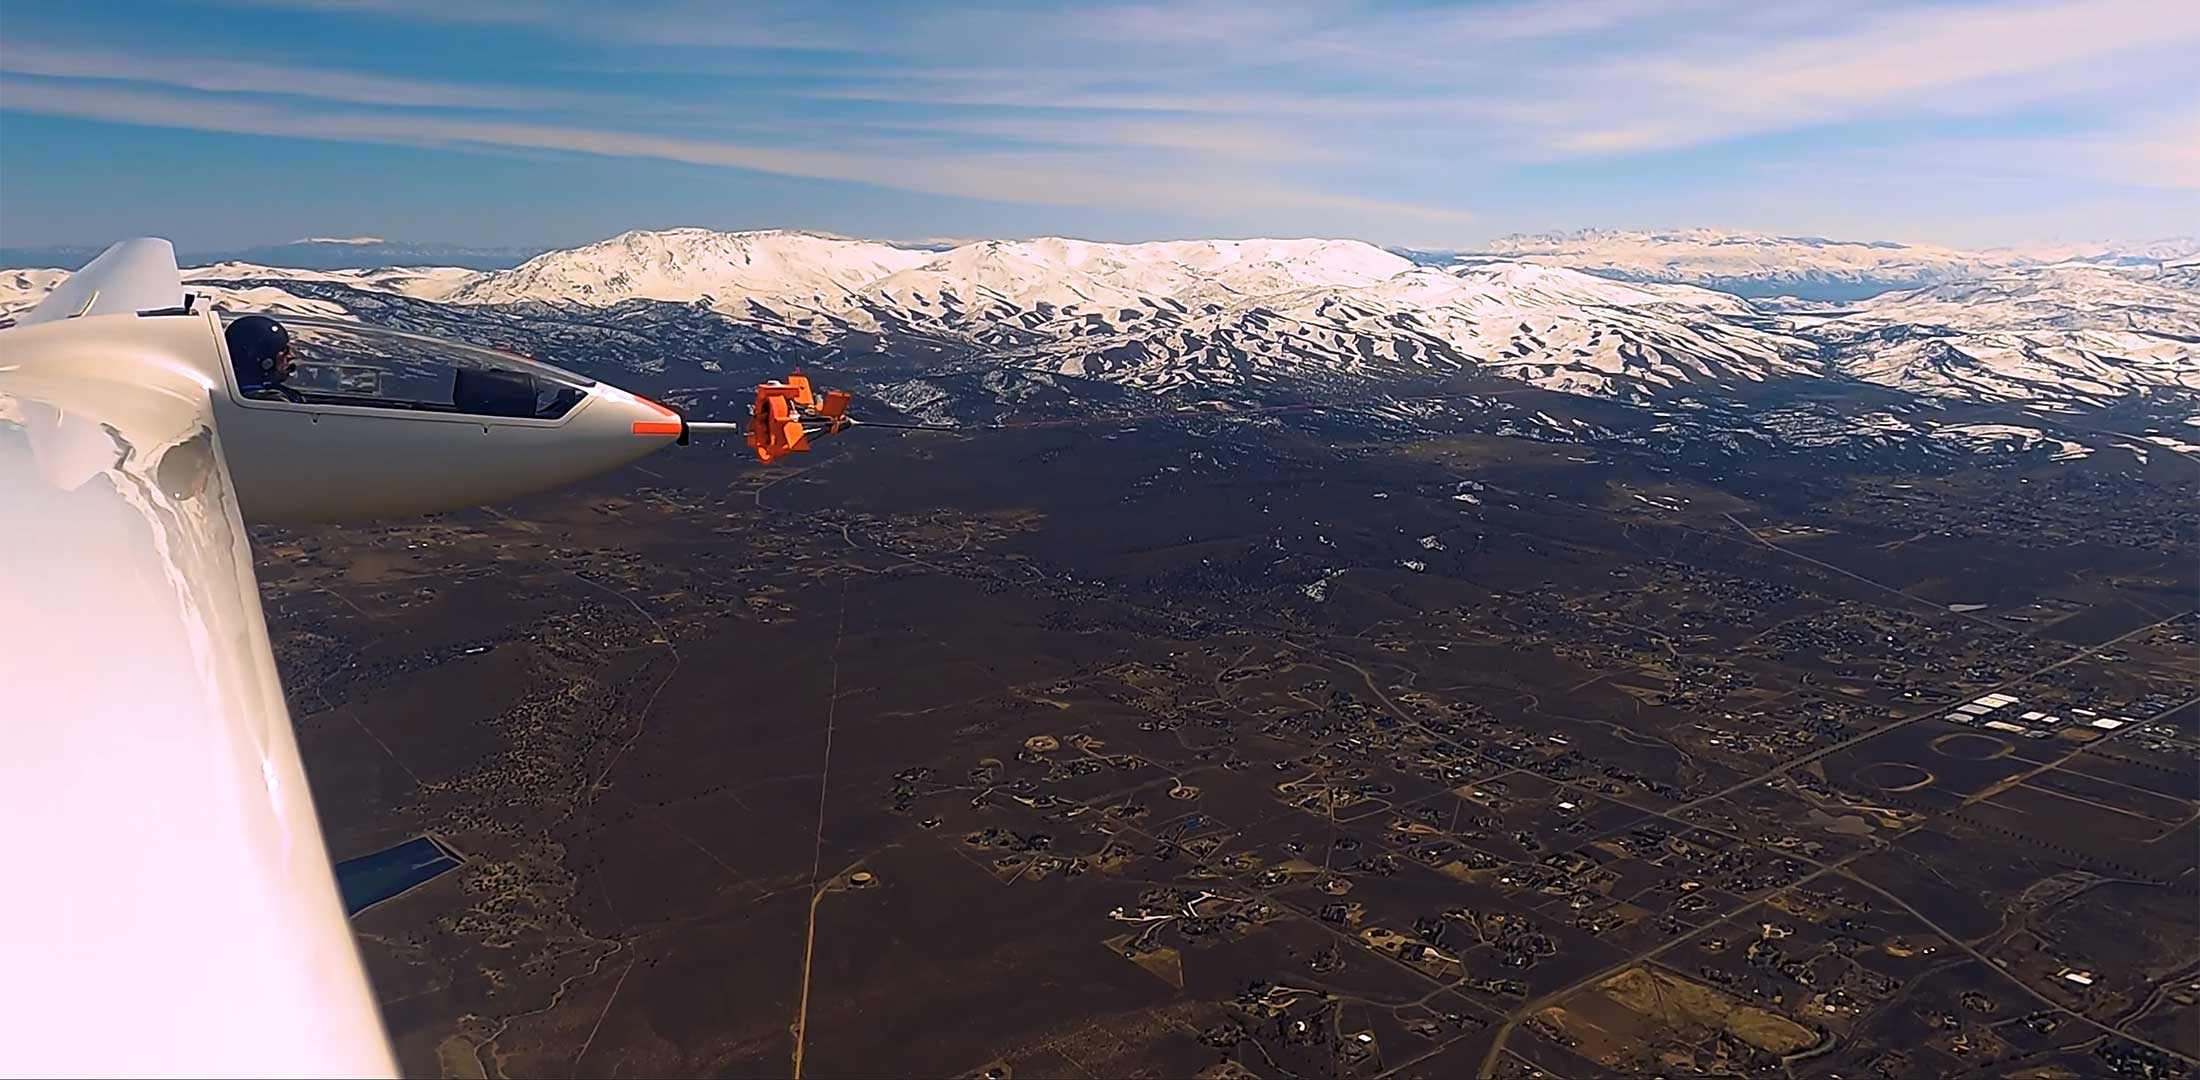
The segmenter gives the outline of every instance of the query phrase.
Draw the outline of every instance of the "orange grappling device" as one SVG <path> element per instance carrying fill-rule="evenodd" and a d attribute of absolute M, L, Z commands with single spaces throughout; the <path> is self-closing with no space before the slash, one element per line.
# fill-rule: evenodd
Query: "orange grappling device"
<path fill-rule="evenodd" d="M 818 396 L 807 376 L 796 370 L 783 382 L 760 383 L 751 417 L 746 423 L 681 420 L 681 440 L 684 445 L 689 434 L 726 434 L 745 430 L 746 441 L 762 462 L 770 463 L 798 451 L 809 451 L 813 439 L 858 426 L 905 430 L 955 431 L 965 429 L 952 425 L 859 420 L 847 414 L 853 397 L 845 391 L 830 391 Z"/>
<path fill-rule="evenodd" d="M 845 391 L 827 391 L 821 399 L 816 396 L 808 377 L 797 370 L 784 382 L 759 384 L 753 413 L 748 426 L 747 441 L 763 462 L 771 462 L 794 452 L 810 450 L 810 438 L 838 433 L 852 422 L 846 414 L 852 397 Z"/>

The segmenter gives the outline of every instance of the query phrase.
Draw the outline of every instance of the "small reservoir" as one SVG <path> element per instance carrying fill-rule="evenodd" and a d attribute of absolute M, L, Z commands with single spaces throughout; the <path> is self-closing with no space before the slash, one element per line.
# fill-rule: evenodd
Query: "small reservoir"
<path fill-rule="evenodd" d="M 337 863 L 334 869 L 347 917 L 406 892 L 462 865 L 465 860 L 460 854 L 432 836 L 423 835 L 383 850 Z"/>

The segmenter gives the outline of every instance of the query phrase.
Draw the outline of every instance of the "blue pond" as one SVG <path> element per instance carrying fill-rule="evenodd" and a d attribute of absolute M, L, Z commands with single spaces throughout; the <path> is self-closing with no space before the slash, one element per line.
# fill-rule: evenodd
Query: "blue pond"
<path fill-rule="evenodd" d="M 352 915 L 433 879 L 463 864 L 463 858 L 433 837 L 421 836 L 380 851 L 337 863 L 334 868 L 346 915 Z"/>

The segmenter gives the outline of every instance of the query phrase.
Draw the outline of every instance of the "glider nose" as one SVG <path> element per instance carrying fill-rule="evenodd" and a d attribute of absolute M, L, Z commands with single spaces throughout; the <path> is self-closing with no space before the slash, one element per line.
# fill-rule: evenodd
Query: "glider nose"
<path fill-rule="evenodd" d="M 636 436 L 653 437 L 671 437 L 685 443 L 686 427 L 684 419 L 672 409 L 648 398 L 629 394 L 630 401 L 623 404 L 631 417 L 629 421 L 631 433 Z"/>

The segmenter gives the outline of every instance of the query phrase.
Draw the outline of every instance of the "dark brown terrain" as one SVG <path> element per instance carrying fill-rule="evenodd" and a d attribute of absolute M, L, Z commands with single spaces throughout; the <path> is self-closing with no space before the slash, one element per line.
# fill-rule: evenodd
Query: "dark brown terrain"
<path fill-rule="evenodd" d="M 2192 460 L 2163 452 L 2144 471 L 2099 460 L 1886 476 L 1784 464 L 1693 475 L 1657 458 L 1490 436 L 1334 447 L 1265 422 L 1096 426 L 959 435 L 855 431 L 786 466 L 760 467 L 725 448 L 690 448 L 584 488 L 501 509 L 394 526 L 261 532 L 263 593 L 333 855 L 346 859 L 431 833 L 468 858 L 461 868 L 355 919 L 404 1068 L 417 1075 L 1066 1076 L 2189 1075 L 2200 1057 L 2200 562 Z M 2019 700 L 1980 719 L 1953 710 L 1992 692 Z"/>

